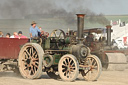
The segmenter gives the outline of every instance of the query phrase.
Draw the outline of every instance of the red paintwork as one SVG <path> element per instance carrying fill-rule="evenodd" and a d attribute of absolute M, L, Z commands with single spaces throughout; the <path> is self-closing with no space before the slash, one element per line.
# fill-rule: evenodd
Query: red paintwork
<path fill-rule="evenodd" d="M 11 38 L 0 38 L 0 59 L 17 59 L 18 57 L 19 52 L 20 50 L 20 46 L 21 46 L 29 41 L 29 39 L 25 39 Z"/>

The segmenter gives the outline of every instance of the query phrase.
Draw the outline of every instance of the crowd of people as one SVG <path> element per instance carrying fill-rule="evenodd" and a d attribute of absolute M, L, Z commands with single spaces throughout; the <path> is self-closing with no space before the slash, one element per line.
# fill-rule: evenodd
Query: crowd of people
<path fill-rule="evenodd" d="M 36 24 L 36 22 L 34 20 L 31 24 L 30 31 L 30 36 L 31 40 L 32 38 L 45 36 L 48 37 L 49 35 L 49 33 L 48 32 L 44 32 L 41 27 L 37 27 Z M 18 39 L 23 38 L 27 38 L 27 37 L 23 35 L 22 31 L 17 32 L 19 33 L 15 32 L 14 32 L 12 36 L 10 33 L 6 33 L 6 35 L 5 37 L 2 31 L 0 31 L 0 37 L 11 38 L 20 38 Z"/>
<path fill-rule="evenodd" d="M 17 32 L 19 33 L 15 32 L 14 32 L 12 36 L 10 33 L 6 33 L 6 35 L 5 37 L 2 31 L 0 31 L 0 37 L 11 38 L 20 38 L 18 39 L 23 38 L 28 38 L 26 36 L 22 35 L 22 31 Z"/>

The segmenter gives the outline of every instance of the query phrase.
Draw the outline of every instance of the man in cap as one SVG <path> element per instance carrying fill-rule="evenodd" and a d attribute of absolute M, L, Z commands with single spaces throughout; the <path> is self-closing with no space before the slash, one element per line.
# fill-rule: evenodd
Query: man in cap
<path fill-rule="evenodd" d="M 34 20 L 31 24 L 30 31 L 30 38 L 38 37 L 38 33 L 40 33 L 40 29 L 36 26 L 36 22 Z"/>

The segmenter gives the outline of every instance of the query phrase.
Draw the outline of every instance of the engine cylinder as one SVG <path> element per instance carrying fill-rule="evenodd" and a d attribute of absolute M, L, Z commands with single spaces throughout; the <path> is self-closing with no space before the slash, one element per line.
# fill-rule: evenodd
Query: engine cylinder
<path fill-rule="evenodd" d="M 80 44 L 76 45 L 72 45 L 70 49 L 70 53 L 77 57 L 77 59 L 83 59 L 87 57 L 89 53 L 89 49 L 84 45 Z"/>

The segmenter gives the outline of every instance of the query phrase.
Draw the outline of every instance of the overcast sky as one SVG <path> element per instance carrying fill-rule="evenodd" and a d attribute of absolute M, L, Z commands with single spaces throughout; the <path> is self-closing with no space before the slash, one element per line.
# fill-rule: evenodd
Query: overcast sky
<path fill-rule="evenodd" d="M 57 11 L 57 13 L 64 12 L 62 11 L 69 13 L 67 12 L 80 13 L 92 12 L 96 14 L 100 14 L 101 13 L 105 15 L 116 15 L 127 14 L 128 16 L 128 0 L 0 0 L 0 19 L 18 19 L 23 18 L 28 15 L 33 14 L 49 14 L 55 11 Z"/>

